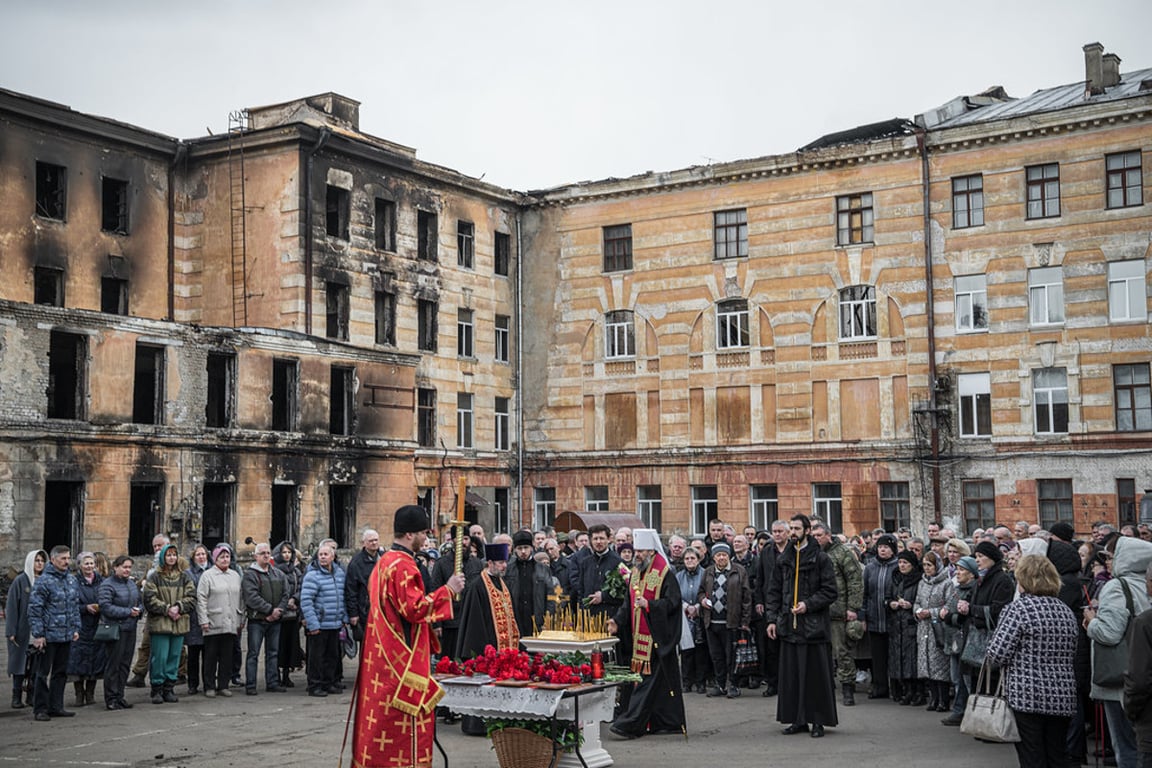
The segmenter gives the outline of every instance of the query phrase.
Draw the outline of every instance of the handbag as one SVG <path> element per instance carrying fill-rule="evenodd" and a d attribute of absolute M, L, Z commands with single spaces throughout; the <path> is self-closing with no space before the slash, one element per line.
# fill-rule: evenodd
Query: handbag
<path fill-rule="evenodd" d="M 120 623 L 100 618 L 93 637 L 94 642 L 113 642 L 118 640 L 120 635 Z"/>
<path fill-rule="evenodd" d="M 945 647 L 945 628 L 941 621 L 937 618 L 933 617 L 930 621 L 930 624 L 936 648 L 943 651 Z"/>
<path fill-rule="evenodd" d="M 986 656 L 987 646 L 992 634 L 993 626 L 989 607 L 984 606 L 986 628 L 970 627 L 960 657 L 961 662 L 969 666 L 978 668 L 982 667 Z"/>
<path fill-rule="evenodd" d="M 1109 646 L 1092 641 L 1092 681 L 1095 685 L 1106 688 L 1117 688 L 1124 685 L 1124 676 L 1127 670 L 1130 644 L 1133 627 L 1134 604 L 1130 587 L 1121 576 L 1119 580 L 1125 595 L 1127 614 L 1127 623 L 1122 640 L 1115 645 Z"/>
<path fill-rule="evenodd" d="M 960 729 L 963 734 L 987 741 L 999 743 L 1012 743 L 1019 742 L 1020 738 L 1014 714 L 1003 696 L 1004 674 L 1001 675 L 995 692 L 988 691 L 990 684 L 988 667 L 986 663 L 981 666 L 976 689 L 968 698 Z"/>
<path fill-rule="evenodd" d="M 733 670 L 733 677 L 738 677 L 758 675 L 760 671 L 759 658 L 756 646 L 752 641 L 750 631 L 740 630 L 738 638 L 735 643 Z"/>
<path fill-rule="evenodd" d="M 357 643 L 350 631 L 350 626 L 346 625 L 341 628 L 339 634 L 339 638 L 343 653 L 348 659 L 355 659 L 357 655 Z"/>

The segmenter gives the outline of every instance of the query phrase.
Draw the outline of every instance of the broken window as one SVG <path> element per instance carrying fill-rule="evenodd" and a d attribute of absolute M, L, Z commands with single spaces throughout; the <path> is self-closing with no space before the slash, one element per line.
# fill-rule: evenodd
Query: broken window
<path fill-rule="evenodd" d="M 435 447 L 436 443 L 436 389 L 420 388 L 417 391 L 417 405 L 418 445 L 422 447 Z"/>
<path fill-rule="evenodd" d="M 103 176 L 102 181 L 102 231 L 120 234 L 128 234 L 128 182 Z"/>
<path fill-rule="evenodd" d="M 231 542 L 235 507 L 235 484 L 204 482 L 202 496 L 202 523 L 201 542 L 211 551 L 218 544 Z"/>
<path fill-rule="evenodd" d="M 82 550 L 84 525 L 83 515 L 84 483 L 77 481 L 46 481 L 45 486 L 42 548 L 48 551 L 58 545 L 69 546 L 75 554 Z"/>
<path fill-rule="evenodd" d="M 86 339 L 82 336 L 61 331 L 52 331 L 50 335 L 49 360 L 49 379 L 47 391 L 47 418 L 78 420 L 84 417 L 86 398 Z"/>
<path fill-rule="evenodd" d="M 136 347 L 133 398 L 133 407 L 132 422 L 139 424 L 163 424 L 164 388 L 164 348 L 156 346 L 138 343 Z"/>
<path fill-rule="evenodd" d="M 396 296 L 391 286 L 393 282 L 389 278 L 385 287 L 375 293 L 375 343 L 379 345 L 395 346 L 396 342 L 395 332 L 396 328 Z"/>
<path fill-rule="evenodd" d="M 298 416 L 298 384 L 299 366 L 297 360 L 278 359 L 273 361 L 272 391 L 271 395 L 272 413 L 272 431 L 296 431 Z"/>
<path fill-rule="evenodd" d="M 501 232 L 494 232 L 494 274 L 502 276 L 509 276 L 511 252 L 511 239 L 509 234 Z"/>
<path fill-rule="evenodd" d="M 327 185 L 326 196 L 326 231 L 329 236 L 343 240 L 349 240 L 349 223 L 350 191 L 339 187 Z"/>
<path fill-rule="evenodd" d="M 273 484 L 271 498 L 271 542 L 299 541 L 299 497 L 296 485 Z"/>
<path fill-rule="evenodd" d="M 375 237 L 375 247 L 380 250 L 391 251 L 396 251 L 396 202 L 382 198 L 376 198 L 374 215 Z"/>
<path fill-rule="evenodd" d="M 54 267 L 34 267 L 34 304 L 60 307 L 64 306 L 64 271 Z"/>
<path fill-rule="evenodd" d="M 354 368 L 332 366 L 330 377 L 330 433 L 336 435 L 352 435 L 354 426 Z"/>
<path fill-rule="evenodd" d="M 333 539 L 342 547 L 348 547 L 355 541 L 354 534 L 356 527 L 356 486 L 330 484 L 329 489 L 329 525 L 328 536 Z"/>
<path fill-rule="evenodd" d="M 837 223 L 837 245 L 848 245 L 874 242 L 874 217 L 872 192 L 859 194 L 839 196 L 836 199 Z"/>
<path fill-rule="evenodd" d="M 509 362 L 509 357 L 510 343 L 509 339 L 510 335 L 510 316 L 497 314 L 495 317 L 495 360 L 498 362 Z"/>
<path fill-rule="evenodd" d="M 418 350 L 435 352 L 437 348 L 437 316 L 438 306 L 437 302 L 423 299 L 419 299 L 417 303 L 418 309 Z"/>
<path fill-rule="evenodd" d="M 495 436 L 494 447 L 498 450 L 508 450 L 510 443 L 510 423 L 509 398 L 503 397 L 496 397 L 494 406 L 495 418 Z"/>
<path fill-rule="evenodd" d="M 326 282 L 326 337 L 348 341 L 349 335 L 349 316 L 350 290 L 348 286 L 339 283 Z"/>
<path fill-rule="evenodd" d="M 132 483 L 130 493 L 128 547 L 128 554 L 152 556 L 151 540 L 155 535 L 163 532 L 162 487 L 160 483 Z"/>
<path fill-rule="evenodd" d="M 35 213 L 39 216 L 51 219 L 64 220 L 66 212 L 66 201 L 67 171 L 64 167 L 44 162 L 36 162 L 36 204 Z"/>
<path fill-rule="evenodd" d="M 473 223 L 465 221 L 458 221 L 458 231 L 457 235 L 458 253 L 458 266 L 469 269 L 473 269 L 474 259 L 474 227 Z"/>
<path fill-rule="evenodd" d="M 101 311 L 108 314 L 123 315 L 128 315 L 128 281 L 117 277 L 101 277 Z"/>
<path fill-rule="evenodd" d="M 474 413 L 473 408 L 473 394 L 458 392 L 457 405 L 457 448 L 466 449 L 472 448 L 474 443 L 473 436 Z"/>
<path fill-rule="evenodd" d="M 474 356 L 474 338 L 473 311 L 466 309 L 458 309 L 457 340 L 457 353 L 459 357 L 466 357 L 470 358 Z"/>
<path fill-rule="evenodd" d="M 235 372 L 236 358 L 234 354 L 209 352 L 206 365 L 207 377 L 206 426 L 212 428 L 227 428 L 233 426 L 235 389 Z"/>
<path fill-rule="evenodd" d="M 436 214 L 424 211 L 418 211 L 418 219 L 417 223 L 418 231 L 418 259 L 434 262 L 438 262 L 438 223 Z"/>

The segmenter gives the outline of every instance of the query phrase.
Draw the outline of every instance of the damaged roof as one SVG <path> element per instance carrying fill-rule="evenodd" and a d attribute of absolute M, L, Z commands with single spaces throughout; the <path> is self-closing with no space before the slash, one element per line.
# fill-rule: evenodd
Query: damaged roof
<path fill-rule="evenodd" d="M 885 121 L 869 124 L 838 132 L 827 134 L 798 149 L 798 153 L 815 150 L 913 134 L 917 130 L 914 123 L 904 118 L 895 118 Z"/>

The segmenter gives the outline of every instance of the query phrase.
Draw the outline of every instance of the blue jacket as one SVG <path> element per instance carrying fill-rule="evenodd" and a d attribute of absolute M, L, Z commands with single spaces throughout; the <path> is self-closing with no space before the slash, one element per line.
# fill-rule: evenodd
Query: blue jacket
<path fill-rule="evenodd" d="M 135 581 L 131 579 L 122 579 L 115 575 L 103 580 L 98 590 L 98 601 L 100 605 L 101 615 L 109 621 L 116 621 L 123 628 L 134 628 L 143 613 L 140 591 Z M 133 608 L 141 609 L 141 613 L 134 617 L 130 614 Z"/>
<path fill-rule="evenodd" d="M 33 587 L 29 605 L 29 622 L 32 638 L 44 638 L 51 643 L 71 642 L 81 629 L 78 582 L 70 572 L 59 570 L 49 561 Z"/>
<path fill-rule="evenodd" d="M 301 610 L 307 631 L 338 629 L 349 620 L 344 602 L 345 571 L 334 562 L 329 570 L 324 570 L 316 561 L 309 565 L 303 580 L 301 590 Z"/>

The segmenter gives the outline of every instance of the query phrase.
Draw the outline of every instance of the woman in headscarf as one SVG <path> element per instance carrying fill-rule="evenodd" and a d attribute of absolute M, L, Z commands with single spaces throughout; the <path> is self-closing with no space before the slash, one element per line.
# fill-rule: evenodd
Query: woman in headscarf
<path fill-rule="evenodd" d="M 886 598 L 888 613 L 889 656 L 888 661 L 890 678 L 899 689 L 893 688 L 892 695 L 902 705 L 921 706 L 925 703 L 923 682 L 918 678 L 917 659 L 917 624 L 913 610 L 923 572 L 916 554 L 910 550 L 905 550 L 897 555 L 897 572 L 893 575 Z"/>
<path fill-rule="evenodd" d="M 190 617 L 189 630 L 185 637 L 184 644 L 187 650 L 187 667 L 188 695 L 195 695 L 200 692 L 202 676 L 202 665 L 204 645 L 204 638 L 197 611 L 195 607 Z M 209 552 L 204 544 L 197 544 L 192 549 L 189 567 L 184 571 L 192 581 L 194 588 L 198 588 L 200 579 L 209 566 Z"/>
<path fill-rule="evenodd" d="M 24 706 L 23 695 L 28 659 L 27 649 L 30 637 L 30 627 L 28 613 L 32 587 L 41 574 L 48 560 L 47 552 L 43 550 L 34 550 L 27 554 L 23 570 L 10 585 L 7 597 L 6 610 L 5 636 L 7 640 L 8 673 L 12 678 L 12 708 L 20 708 Z M 31 705 L 32 692 L 29 686 L 27 700 Z"/>
<path fill-rule="evenodd" d="M 103 579 L 97 568 L 95 556 L 92 552 L 81 552 L 77 557 L 78 572 L 77 576 L 81 627 L 78 639 L 71 644 L 69 656 L 68 675 L 74 678 L 75 706 L 82 706 L 94 703 L 94 694 L 97 680 L 103 677 L 106 660 L 106 644 L 96 642 L 94 637 L 100 618 L 98 591 Z"/>
<path fill-rule="evenodd" d="M 946 712 L 950 677 L 950 664 L 944 649 L 944 626 L 941 622 L 940 611 L 946 604 L 954 589 L 944 558 L 934 551 L 930 551 L 925 554 L 922 564 L 923 576 L 918 589 L 914 609 L 917 625 L 918 676 L 928 688 L 928 711 Z"/>
<path fill-rule="evenodd" d="M 287 583 L 286 588 L 289 594 L 288 608 L 281 618 L 281 631 L 278 655 L 278 664 L 280 671 L 280 686 L 288 688 L 295 686 L 289 676 L 292 671 L 300 669 L 303 663 L 303 655 L 300 640 L 299 606 L 302 572 L 296 549 L 292 543 L 285 541 L 277 545 L 275 552 L 275 566 L 285 575 Z"/>
<path fill-rule="evenodd" d="M 896 569 L 896 557 L 897 542 L 894 536 L 886 533 L 877 538 L 874 557 L 869 560 L 864 571 L 864 595 L 862 612 L 869 643 L 872 670 L 872 685 L 868 699 L 887 698 L 890 692 L 888 608 L 885 601 L 890 582 Z"/>
<path fill-rule="evenodd" d="M 175 545 L 167 544 L 159 551 L 157 568 L 149 574 L 145 581 L 142 596 L 147 615 L 151 643 L 150 650 L 151 700 L 153 704 L 178 702 L 174 693 L 184 636 L 189 631 L 190 617 L 196 610 L 196 588 L 191 577 L 181 569 L 179 553 Z"/>

